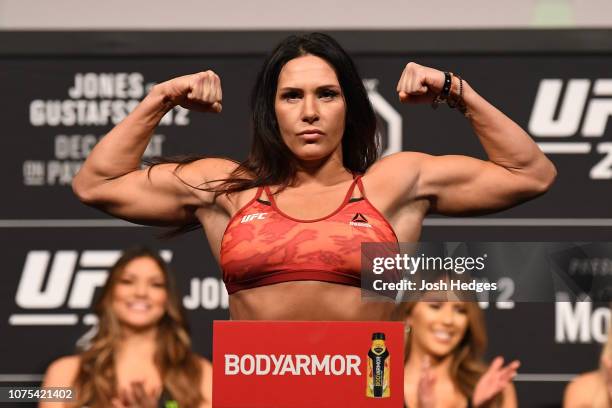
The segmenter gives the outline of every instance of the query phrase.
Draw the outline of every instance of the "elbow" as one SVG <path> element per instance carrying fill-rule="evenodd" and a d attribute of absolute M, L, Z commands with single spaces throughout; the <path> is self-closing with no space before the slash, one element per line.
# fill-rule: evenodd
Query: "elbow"
<path fill-rule="evenodd" d="M 544 193 L 550 189 L 554 183 L 557 177 L 557 170 L 555 165 L 549 160 L 547 160 L 546 170 L 543 171 L 544 175 L 542 184 L 542 188 L 541 192 Z"/>
<path fill-rule="evenodd" d="M 535 197 L 543 194 L 547 192 L 553 185 L 557 177 L 557 171 L 555 166 L 552 162 L 547 159 L 545 165 L 540 168 L 537 172 L 532 178 L 532 193 Z"/>
<path fill-rule="evenodd" d="M 77 173 L 73 179 L 71 184 L 73 192 L 79 200 L 83 203 L 87 205 L 93 205 L 96 201 L 93 191 L 93 189 L 84 182 L 82 177 L 80 177 L 80 173 Z"/>

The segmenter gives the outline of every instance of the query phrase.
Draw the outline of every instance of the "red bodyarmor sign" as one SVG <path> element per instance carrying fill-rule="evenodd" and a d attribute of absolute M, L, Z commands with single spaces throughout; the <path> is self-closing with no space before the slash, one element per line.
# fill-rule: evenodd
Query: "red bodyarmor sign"
<path fill-rule="evenodd" d="M 213 408 L 260 408 L 387 407 L 400 408 L 403 404 L 403 324 L 399 322 L 329 322 L 215 321 L 213 336 Z"/>

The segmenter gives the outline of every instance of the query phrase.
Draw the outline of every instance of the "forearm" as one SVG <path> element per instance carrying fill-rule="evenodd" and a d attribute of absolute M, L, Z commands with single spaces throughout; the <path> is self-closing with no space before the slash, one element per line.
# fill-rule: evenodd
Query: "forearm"
<path fill-rule="evenodd" d="M 521 127 L 478 94 L 467 82 L 463 80 L 463 99 L 466 106 L 468 117 L 475 133 L 478 137 L 490 161 L 511 171 L 544 180 L 553 179 L 556 173 L 554 166 L 542 152 L 537 145 Z M 455 77 L 453 81 L 453 92 L 458 94 L 459 86 L 459 80 Z"/>
<path fill-rule="evenodd" d="M 142 156 L 147 147 L 155 129 L 161 119 L 173 106 L 165 97 L 160 85 L 157 85 L 129 115 L 106 135 L 101 140 L 92 151 L 76 176 L 74 182 L 75 187 L 82 186 L 119 177 L 132 171 L 136 170 L 140 167 Z"/>

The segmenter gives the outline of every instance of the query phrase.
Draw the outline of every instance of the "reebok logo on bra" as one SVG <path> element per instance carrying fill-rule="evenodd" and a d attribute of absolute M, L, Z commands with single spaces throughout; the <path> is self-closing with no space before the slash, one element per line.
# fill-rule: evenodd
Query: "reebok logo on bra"
<path fill-rule="evenodd" d="M 243 223 L 249 222 L 253 220 L 258 219 L 263 220 L 267 214 L 268 213 L 253 213 L 255 214 L 251 214 L 243 216 L 240 222 Z"/>
<path fill-rule="evenodd" d="M 352 219 L 350 223 L 351 226 L 360 227 L 367 227 L 371 228 L 372 227 L 368 222 L 366 218 L 360 213 L 356 213 L 354 217 Z"/>

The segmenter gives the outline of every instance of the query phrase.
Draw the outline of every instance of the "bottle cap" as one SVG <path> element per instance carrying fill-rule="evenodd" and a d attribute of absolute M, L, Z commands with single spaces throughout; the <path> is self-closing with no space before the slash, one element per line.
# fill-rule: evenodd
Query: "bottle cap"
<path fill-rule="evenodd" d="M 385 340 L 385 334 L 383 333 L 373 333 L 372 338 L 372 340 Z"/>

